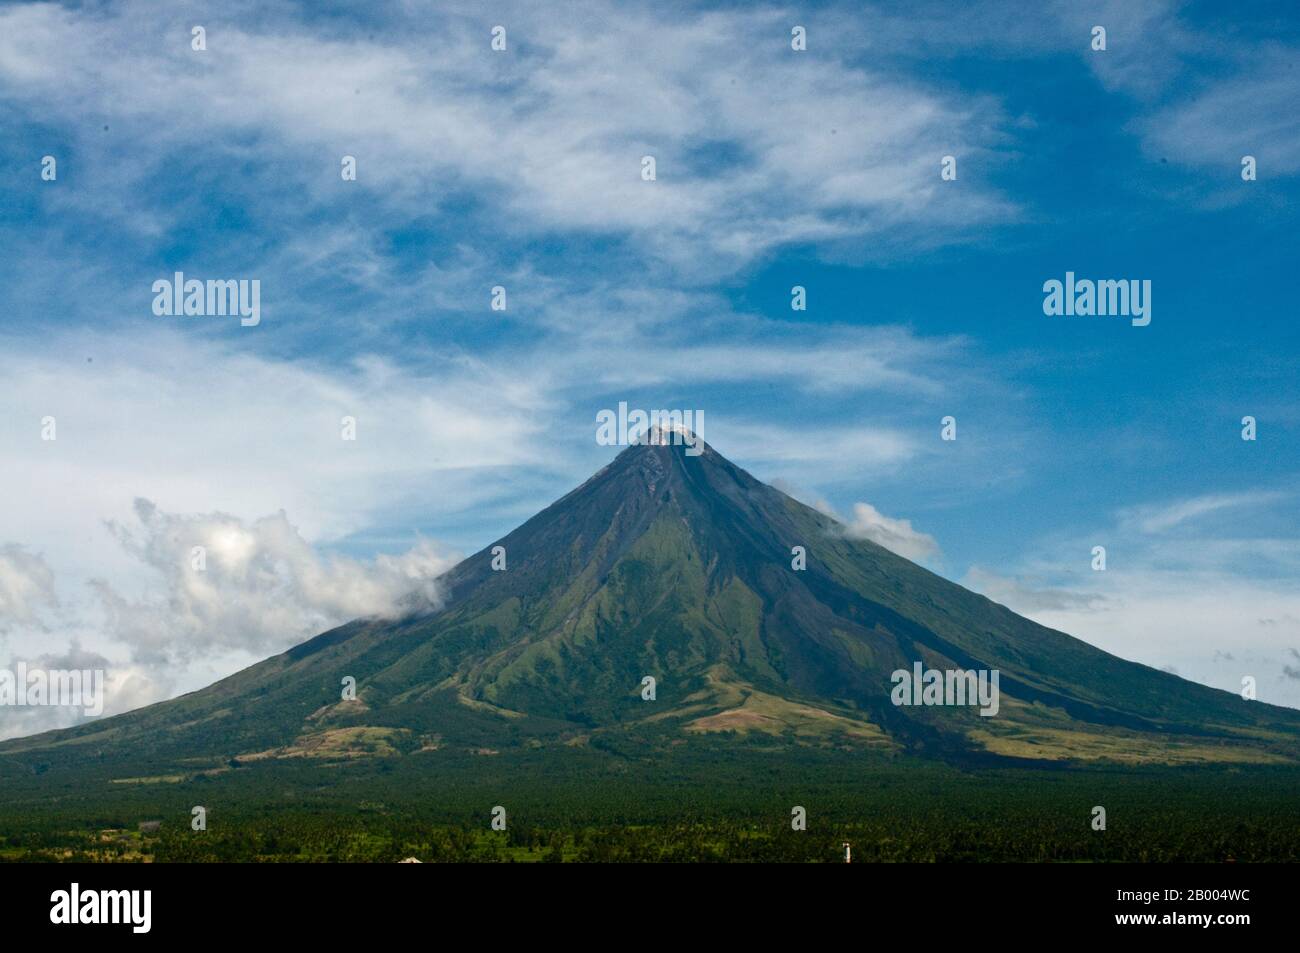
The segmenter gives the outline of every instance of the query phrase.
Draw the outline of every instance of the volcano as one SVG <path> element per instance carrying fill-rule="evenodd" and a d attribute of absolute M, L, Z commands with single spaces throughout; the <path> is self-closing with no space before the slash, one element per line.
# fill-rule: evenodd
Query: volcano
<path fill-rule="evenodd" d="M 1036 624 L 869 541 L 851 538 L 836 520 L 753 478 L 702 441 L 655 439 L 629 447 L 581 486 L 440 578 L 444 604 L 396 619 L 352 621 L 194 693 L 137 711 L 0 745 L 0 758 L 74 764 L 147 754 L 151 763 L 237 765 L 293 758 L 343 760 L 410 756 L 445 746 L 492 753 L 509 747 L 560 748 L 616 739 L 652 747 L 727 741 L 840 748 L 868 756 L 1049 763 L 1295 762 L 1300 759 L 1300 712 L 1239 698 L 1109 654 L 1060 632 Z M 924 671 L 997 673 L 997 711 L 970 704 L 897 704 L 896 684 Z"/>

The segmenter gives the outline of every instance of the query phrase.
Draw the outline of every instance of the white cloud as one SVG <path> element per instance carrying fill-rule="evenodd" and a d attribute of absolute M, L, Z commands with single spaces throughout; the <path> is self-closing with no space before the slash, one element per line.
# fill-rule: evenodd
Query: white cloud
<path fill-rule="evenodd" d="M 399 556 L 380 555 L 371 565 L 341 556 L 322 556 L 302 538 L 283 512 L 247 522 L 226 514 L 179 515 L 164 513 L 146 499 L 135 501 L 136 525 L 112 525 L 113 534 L 130 554 L 162 578 L 156 594 L 140 601 L 129 601 L 104 582 L 96 582 L 114 638 L 131 647 L 135 659 L 148 663 L 182 661 L 239 648 L 259 655 L 289 647 L 317 633 L 358 617 L 391 617 L 406 611 L 436 607 L 441 602 L 433 580 L 453 563 L 426 542 Z"/>
<path fill-rule="evenodd" d="M 443 15 L 433 33 L 396 26 L 364 40 L 340 41 L 322 30 L 253 12 L 208 23 L 208 52 L 195 53 L 173 17 L 160 22 L 151 4 L 124 2 L 106 12 L 23 4 L 0 13 L 0 70 L 12 97 L 37 105 L 46 122 L 80 126 L 88 113 L 149 142 L 158 163 L 173 151 L 242 149 L 251 136 L 294 163 L 276 169 L 302 181 L 293 201 L 327 202 L 337 195 L 339 156 L 357 155 L 359 188 L 381 202 L 427 216 L 461 188 L 487 195 L 498 227 L 632 234 L 641 249 L 683 271 L 706 273 L 744 264 L 780 244 L 836 242 L 874 236 L 929 244 L 958 240 L 969 227 L 1015 216 L 1011 205 L 973 178 L 961 189 L 942 189 L 937 170 L 943 153 L 973 156 L 994 147 L 1003 119 L 994 103 L 947 85 L 931 89 L 898 75 L 847 63 L 827 35 L 815 56 L 789 50 L 789 14 L 775 9 L 660 15 L 598 1 L 558 8 L 514 3 L 493 13 L 510 27 L 511 52 L 491 53 L 481 16 Z M 148 169 L 85 162 L 85 190 L 65 189 L 62 201 L 96 206 L 146 233 L 164 235 L 181 209 L 141 204 L 138 185 Z M 645 153 L 657 157 L 658 181 L 642 182 L 639 163 Z M 89 153 L 104 148 L 88 138 L 80 146 Z"/>
<path fill-rule="evenodd" d="M 939 555 L 940 547 L 932 536 L 914 529 L 909 520 L 887 517 L 870 504 L 858 501 L 853 508 L 853 519 L 846 524 L 845 531 L 850 538 L 870 540 L 899 555 L 914 561 L 919 561 Z"/>
<path fill-rule="evenodd" d="M 1071 44 L 1107 89 L 1125 91 L 1144 98 L 1155 96 L 1180 74 L 1181 59 L 1192 51 L 1193 39 L 1178 20 L 1176 0 L 1151 0 L 1138 4 L 1120 0 L 1103 0 L 1084 5 L 1065 0 L 1058 0 L 1054 10 L 1066 31 L 1060 39 Z M 1106 29 L 1107 48 L 1104 52 L 1091 50 L 1092 28 L 1099 25 Z"/>
<path fill-rule="evenodd" d="M 1262 701 L 1300 708 L 1300 684 L 1286 676 L 1284 666 L 1290 647 L 1300 643 L 1300 594 L 1293 583 L 1300 568 L 1300 539 L 1247 534 L 1240 518 L 1232 520 L 1227 535 L 1216 535 L 1208 516 L 1253 507 L 1259 510 L 1259 526 L 1265 533 L 1276 529 L 1291 503 L 1289 493 L 1263 490 L 1240 493 L 1215 493 L 1121 509 L 1112 528 L 1091 531 L 1086 537 L 1057 537 L 1027 545 L 1024 560 L 1011 571 L 994 573 L 973 565 L 963 583 L 1039 623 L 1075 636 L 1118 656 L 1157 668 L 1174 667 L 1182 677 L 1238 693 L 1243 675 L 1256 678 Z M 1105 539 L 1108 558 L 1106 571 L 1091 571 L 1088 554 L 1097 539 Z"/>
<path fill-rule="evenodd" d="M 451 354 L 426 356 L 417 369 L 400 368 L 382 359 L 362 357 L 336 369 L 235 351 L 226 345 L 156 329 L 127 338 L 79 331 L 32 341 L 9 338 L 0 350 L 0 378 L 6 382 L 6 412 L 0 423 L 5 450 L 6 492 L 0 499 L 0 523 L 14 539 L 44 546 L 48 561 L 61 541 L 58 572 L 65 573 L 69 556 L 82 570 L 119 561 L 90 530 L 106 518 L 129 519 L 132 499 L 144 495 L 172 513 L 222 511 L 249 517 L 283 509 L 293 514 L 308 539 L 329 541 L 372 524 L 376 511 L 416 500 L 425 507 L 462 509 L 488 490 L 493 470 L 546 464 L 529 437 L 548 426 L 549 398 L 524 375 Z M 57 440 L 40 440 L 40 420 L 47 415 L 57 419 Z M 341 440 L 341 419 L 356 418 L 356 441 Z"/>
<path fill-rule="evenodd" d="M 169 697 L 171 680 L 165 672 L 152 672 L 141 666 L 126 664 L 115 664 L 101 654 L 84 649 L 74 638 L 67 651 L 24 657 L 13 656 L 7 667 L 8 671 L 17 674 L 19 661 L 25 663 L 28 672 L 39 670 L 89 671 L 103 673 L 102 692 L 103 717 L 133 710 Z M 0 740 L 28 735 L 78 724 L 91 718 L 83 705 L 32 705 L 0 707 Z M 93 686 L 93 680 L 84 684 Z M 80 701 L 89 702 L 84 696 Z"/>
<path fill-rule="evenodd" d="M 41 618 L 59 604 L 55 592 L 53 571 L 41 556 L 28 552 L 21 546 L 11 543 L 0 546 L 0 635 L 16 625 L 39 626 Z"/>
<path fill-rule="evenodd" d="M 651 386 L 671 382 L 714 383 L 775 382 L 823 396 L 873 390 L 916 397 L 937 395 L 946 388 L 940 374 L 951 374 L 964 342 L 959 338 L 921 338 L 895 327 L 848 328 L 836 326 L 813 327 L 728 315 L 727 344 L 700 343 L 703 322 L 697 322 L 681 337 L 649 333 L 612 342 L 599 341 L 581 350 L 570 362 L 557 353 L 558 365 L 571 364 L 574 380 L 597 381 L 604 386 Z"/>
<path fill-rule="evenodd" d="M 1287 648 L 1300 642 L 1300 596 L 1292 585 L 1257 581 L 1222 572 L 1163 572 L 1156 568 L 1144 568 L 1122 573 L 1098 573 L 1076 592 L 1105 597 L 1085 604 L 1026 611 L 1033 620 L 1085 640 L 1116 655 L 1157 667 L 1173 664 L 1183 677 L 1239 693 L 1244 674 L 1256 677 L 1262 701 L 1300 708 L 1300 685 L 1284 677 L 1283 666 Z M 1292 620 L 1273 626 L 1257 625 L 1260 616 Z"/>
<path fill-rule="evenodd" d="M 706 412 L 705 437 L 740 463 L 787 471 L 799 478 L 890 472 L 920 454 L 924 441 L 904 426 L 888 427 L 829 409 L 823 383 L 829 374 L 844 393 L 876 391 L 880 415 L 898 421 L 916 415 L 915 396 L 969 387 L 961 378 L 978 360 L 946 339 L 921 339 L 895 329 L 811 331 L 798 340 L 777 326 L 760 335 L 753 320 L 736 315 L 737 336 L 727 348 L 636 330 L 617 338 L 548 337 L 527 346 L 487 347 L 474 359 L 455 349 L 409 351 L 401 364 L 362 354 L 341 365 L 285 360 L 256 348 L 260 339 L 201 337 L 201 325 L 137 325 L 131 334 L 73 330 L 34 337 L 5 336 L 0 351 L 0 378 L 6 382 L 6 413 L 0 421 L 7 492 L 0 496 L 0 521 L 11 540 L 39 548 L 60 579 L 103 578 L 125 592 L 139 573 L 110 537 L 97 530 L 104 520 L 131 521 L 131 500 L 143 496 L 170 513 L 228 513 L 247 521 L 283 508 L 312 543 L 331 543 L 381 528 L 439 526 L 491 504 L 493 509 L 515 505 L 521 484 L 544 505 L 608 461 L 594 442 L 595 413 L 613 401 L 699 408 Z M 751 408 L 748 391 L 725 388 L 783 373 L 788 421 L 824 419 L 821 427 L 796 426 Z M 58 440 L 40 440 L 40 420 L 56 417 Z M 340 440 L 342 417 L 356 417 L 357 440 Z"/>

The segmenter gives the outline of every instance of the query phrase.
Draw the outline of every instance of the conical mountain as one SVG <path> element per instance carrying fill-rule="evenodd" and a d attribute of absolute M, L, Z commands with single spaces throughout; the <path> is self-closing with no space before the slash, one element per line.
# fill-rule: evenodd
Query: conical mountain
<path fill-rule="evenodd" d="M 895 757 L 1172 762 L 1300 760 L 1300 712 L 1250 701 L 1112 656 L 1063 633 L 1043 627 L 865 540 L 849 538 L 837 521 L 756 480 L 700 441 L 662 433 L 629 448 L 591 479 L 443 577 L 444 606 L 396 620 L 362 620 L 340 627 L 193 694 L 103 721 L 0 744 L 0 753 L 55 762 L 117 758 L 146 750 L 152 762 L 239 763 L 300 756 L 332 759 L 405 755 L 434 747 L 565 746 L 618 737 L 650 746 L 683 744 L 704 736 L 864 749 Z M 912 672 L 918 662 L 923 670 L 997 672 L 997 712 L 981 715 L 979 705 L 898 705 L 892 697 L 895 671 Z M 354 678 L 357 700 L 340 700 L 341 684 Z"/>

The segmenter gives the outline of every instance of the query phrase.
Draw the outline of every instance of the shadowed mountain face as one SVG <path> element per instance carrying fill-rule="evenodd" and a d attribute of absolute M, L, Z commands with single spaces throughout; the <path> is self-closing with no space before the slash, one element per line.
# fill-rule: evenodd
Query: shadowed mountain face
<path fill-rule="evenodd" d="M 836 521 L 757 481 L 700 442 L 701 454 L 665 442 L 632 446 L 589 481 L 443 577 L 444 607 L 398 620 L 352 622 L 193 694 L 114 718 L 0 745 L 0 753 L 71 762 L 147 752 L 152 760 L 199 765 L 287 758 L 397 757 L 441 746 L 480 748 L 596 744 L 616 738 L 667 746 L 719 731 L 769 739 L 773 744 L 829 745 L 924 757 L 1188 762 L 1300 760 L 1300 712 L 1251 702 L 1112 656 L 1059 632 L 1039 626 L 868 541 L 848 539 Z M 891 702 L 892 672 L 924 669 L 998 671 L 998 713 L 985 718 L 977 705 L 900 706 Z M 346 677 L 356 679 L 356 700 L 339 700 Z M 796 546 L 806 552 L 806 568 L 794 568 Z M 654 679 L 654 699 L 643 698 L 646 676 Z"/>

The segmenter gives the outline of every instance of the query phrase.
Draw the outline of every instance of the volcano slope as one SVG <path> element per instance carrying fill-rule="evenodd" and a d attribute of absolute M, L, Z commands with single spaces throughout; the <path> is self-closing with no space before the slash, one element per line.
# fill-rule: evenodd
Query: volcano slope
<path fill-rule="evenodd" d="M 445 604 L 397 620 L 355 620 L 192 694 L 115 717 L 0 744 L 0 776 L 96 766 L 100 773 L 148 772 L 186 777 L 267 763 L 355 764 L 358 760 L 413 759 L 438 749 L 474 752 L 668 750 L 677 746 L 808 747 L 849 752 L 853 758 L 1042 765 L 1294 764 L 1300 761 L 1300 712 L 1251 701 L 1112 656 L 1070 636 L 1038 625 L 867 540 L 848 538 L 838 522 L 751 477 L 700 441 L 698 456 L 661 433 L 660 439 L 630 447 L 587 482 L 441 578 Z M 997 714 L 985 717 L 973 706 L 900 706 L 891 702 L 892 674 L 919 663 L 926 669 L 998 671 L 1000 696 Z M 356 699 L 341 700 L 344 679 L 355 679 Z M 796 546 L 806 552 L 806 568 L 796 568 Z"/>

